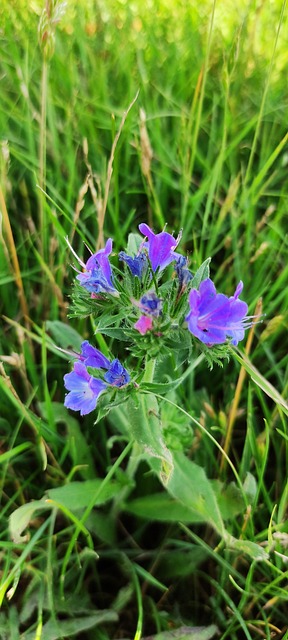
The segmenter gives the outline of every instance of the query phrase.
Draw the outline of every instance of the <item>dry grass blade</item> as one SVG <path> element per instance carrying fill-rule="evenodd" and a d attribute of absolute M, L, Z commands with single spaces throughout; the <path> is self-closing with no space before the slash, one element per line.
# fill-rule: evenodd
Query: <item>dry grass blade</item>
<path fill-rule="evenodd" d="M 10 256 L 17 288 L 18 288 L 20 305 L 26 327 L 30 327 L 29 313 L 23 285 L 19 263 L 18 259 L 17 252 L 11 227 L 8 213 L 2 189 L 0 188 L 0 211 L 2 215 L 3 223 L 3 229 L 6 236 Z"/>
<path fill-rule="evenodd" d="M 105 185 L 103 202 L 101 211 L 99 211 L 98 218 L 98 222 L 99 226 L 98 233 L 97 250 L 103 246 L 104 246 L 104 236 L 103 232 L 104 224 L 109 192 L 110 186 L 113 170 L 113 164 L 115 153 L 116 148 L 123 128 L 127 117 L 131 109 L 134 105 L 138 98 L 139 90 L 138 90 L 134 98 L 123 115 L 122 118 L 119 129 L 115 137 L 113 142 L 110 156 L 107 169 L 107 175 Z"/>

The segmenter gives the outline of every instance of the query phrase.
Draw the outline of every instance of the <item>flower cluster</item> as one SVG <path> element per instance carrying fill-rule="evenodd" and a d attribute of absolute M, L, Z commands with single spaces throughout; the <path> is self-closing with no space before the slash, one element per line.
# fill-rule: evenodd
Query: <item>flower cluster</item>
<path fill-rule="evenodd" d="M 65 406 L 75 411 L 80 411 L 81 416 L 87 414 L 95 409 L 99 396 L 110 386 L 121 388 L 130 382 L 130 375 L 117 358 L 111 362 L 97 349 L 92 346 L 88 341 L 84 341 L 81 346 L 81 353 L 77 355 L 77 360 L 74 364 L 73 371 L 64 376 L 64 383 L 66 388 L 69 392 L 65 398 Z M 95 377 L 88 372 L 87 367 L 107 370 L 102 379 Z"/>
<path fill-rule="evenodd" d="M 109 326 L 114 324 L 135 346 L 142 344 L 147 353 L 157 345 L 159 353 L 165 342 L 176 330 L 189 333 L 205 345 L 211 347 L 229 342 L 234 345 L 244 338 L 245 331 L 253 322 L 253 318 L 247 315 L 248 307 L 246 303 L 239 299 L 244 284 L 240 281 L 233 296 L 229 297 L 221 293 L 217 293 L 215 286 L 209 276 L 209 266 L 201 267 L 194 276 L 190 271 L 187 257 L 176 251 L 181 238 L 181 234 L 176 238 L 164 230 L 156 235 L 147 224 L 141 223 L 138 228 L 144 239 L 134 236 L 133 243 L 134 251 L 120 252 L 118 258 L 124 265 L 123 272 L 115 269 L 110 261 L 113 246 L 112 239 L 108 239 L 104 248 L 91 255 L 85 264 L 70 247 L 82 268 L 76 277 L 77 282 L 93 304 L 97 305 L 96 313 L 111 314 Z M 65 398 L 65 406 L 84 415 L 95 409 L 99 396 L 111 387 L 120 389 L 130 383 L 130 375 L 117 358 L 110 360 L 88 342 L 84 341 L 81 346 L 81 353 L 76 355 L 73 370 L 64 377 L 65 387 L 69 392 Z"/>

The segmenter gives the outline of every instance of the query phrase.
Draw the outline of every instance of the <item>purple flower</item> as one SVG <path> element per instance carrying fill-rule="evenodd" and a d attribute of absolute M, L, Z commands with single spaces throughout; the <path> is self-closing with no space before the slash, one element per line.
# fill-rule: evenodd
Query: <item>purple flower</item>
<path fill-rule="evenodd" d="M 148 250 L 149 259 L 151 263 L 152 269 L 154 273 L 159 266 L 160 270 L 161 271 L 173 261 L 176 259 L 179 254 L 174 253 L 174 250 L 177 246 L 181 238 L 181 233 L 176 240 L 171 234 L 164 231 L 158 234 L 155 234 L 146 223 L 141 223 L 138 228 L 142 234 L 148 238 L 148 242 L 144 242 L 143 246 Z"/>
<path fill-rule="evenodd" d="M 97 349 L 94 347 L 86 340 L 81 345 L 81 353 L 79 357 L 80 360 L 83 361 L 86 367 L 101 368 L 108 369 L 110 365 L 110 361 Z"/>
<path fill-rule="evenodd" d="M 101 292 L 113 294 L 116 290 L 112 282 L 112 269 L 108 257 L 112 251 L 112 240 L 110 237 L 106 243 L 105 248 L 98 251 L 94 254 L 91 255 L 86 264 L 80 263 L 84 268 L 84 272 L 77 275 L 76 278 L 86 290 L 92 293 L 97 293 Z"/>
<path fill-rule="evenodd" d="M 132 274 L 132 275 L 136 276 L 140 279 L 145 272 L 147 268 L 147 257 L 143 251 L 140 251 L 136 256 L 132 257 L 125 253 L 122 250 L 119 254 L 119 259 L 127 264 Z"/>
<path fill-rule="evenodd" d="M 81 346 L 81 353 L 78 358 L 83 361 L 86 367 L 100 368 L 108 370 L 104 377 L 106 382 L 114 386 L 120 387 L 126 385 L 130 380 L 130 375 L 117 358 L 111 362 L 97 349 L 91 345 L 88 341 L 84 341 Z"/>
<path fill-rule="evenodd" d="M 162 307 L 163 303 L 161 299 L 157 297 L 156 293 L 153 291 L 149 291 L 142 296 L 139 302 L 133 299 L 132 298 L 132 302 L 139 308 L 143 315 L 141 315 L 137 322 L 134 324 L 134 328 L 138 331 L 143 335 L 145 335 L 147 331 L 152 330 L 153 326 L 153 318 L 159 317 L 162 312 Z"/>
<path fill-rule="evenodd" d="M 93 411 L 96 407 L 99 395 L 107 388 L 107 384 L 101 380 L 95 378 L 89 374 L 84 364 L 80 362 L 76 362 L 74 365 L 73 371 L 64 376 L 64 383 L 66 388 L 69 392 L 65 397 L 64 406 L 75 411 L 80 411 L 80 415 L 85 415 Z"/>
<path fill-rule="evenodd" d="M 158 298 L 154 291 L 149 291 L 143 295 L 137 305 L 142 312 L 150 316 L 158 317 L 162 312 L 162 300 Z"/>
<path fill-rule="evenodd" d="M 174 268 L 175 268 L 176 273 L 179 281 L 180 290 L 181 289 L 186 286 L 189 281 L 194 277 L 187 267 L 188 263 L 188 259 L 184 256 L 180 255 L 177 260 Z"/>
<path fill-rule="evenodd" d="M 121 387 L 129 383 L 130 379 L 130 375 L 120 362 L 118 359 L 114 359 L 109 366 L 108 370 L 104 377 L 105 381 L 110 384 L 114 386 Z"/>
<path fill-rule="evenodd" d="M 237 345 L 244 337 L 245 330 L 252 325 L 251 316 L 247 316 L 248 307 L 246 303 L 238 299 L 243 289 L 243 283 L 240 281 L 233 296 L 229 298 L 223 294 L 217 293 L 214 283 L 208 278 L 200 283 L 199 290 L 193 289 L 190 291 L 189 298 L 190 311 L 186 317 L 189 331 L 204 343 L 210 345 L 224 343 L 227 338 L 231 338 L 232 345 Z"/>
<path fill-rule="evenodd" d="M 145 335 L 147 331 L 151 330 L 153 326 L 153 323 L 152 318 L 144 315 L 142 315 L 134 325 L 134 327 L 141 335 Z"/>

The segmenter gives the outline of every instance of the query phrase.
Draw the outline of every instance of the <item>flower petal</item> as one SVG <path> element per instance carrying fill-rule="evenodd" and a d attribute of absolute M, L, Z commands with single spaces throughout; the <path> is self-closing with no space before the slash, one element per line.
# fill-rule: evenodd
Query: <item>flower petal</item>
<path fill-rule="evenodd" d="M 187 314 L 186 319 L 189 331 L 204 343 L 211 345 L 224 343 L 227 338 L 231 338 L 232 344 L 237 345 L 239 341 L 243 339 L 245 332 L 250 323 L 247 316 L 248 307 L 246 303 L 238 299 L 243 287 L 243 282 L 238 283 L 234 296 L 229 298 L 223 294 L 217 293 L 214 283 L 209 278 L 200 283 L 199 291 L 192 289 L 189 295 L 189 300 L 190 312 Z"/>
<path fill-rule="evenodd" d="M 104 377 L 105 381 L 110 384 L 114 386 L 121 387 L 129 383 L 130 379 L 130 375 L 118 359 L 114 359 L 110 365 L 108 370 Z"/>
<path fill-rule="evenodd" d="M 107 384 L 101 380 L 90 376 L 84 364 L 79 362 L 75 362 L 73 371 L 63 377 L 66 389 L 70 391 L 65 397 L 64 405 L 69 408 L 75 411 L 80 411 L 80 415 L 86 415 L 96 408 L 99 395 L 107 388 Z"/>
<path fill-rule="evenodd" d="M 108 369 L 110 365 L 110 361 L 97 349 L 94 347 L 86 340 L 81 345 L 81 355 L 84 361 L 85 366 L 88 366 L 96 368 L 101 368 Z"/>
<path fill-rule="evenodd" d="M 142 315 L 134 325 L 134 327 L 141 335 L 145 335 L 147 331 L 151 330 L 153 327 L 153 322 L 151 317 L 146 316 Z"/>

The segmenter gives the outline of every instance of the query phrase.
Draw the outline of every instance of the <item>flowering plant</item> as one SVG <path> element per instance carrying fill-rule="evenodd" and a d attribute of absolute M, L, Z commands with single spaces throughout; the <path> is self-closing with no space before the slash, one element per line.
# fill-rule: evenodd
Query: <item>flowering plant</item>
<path fill-rule="evenodd" d="M 133 442 L 133 451 L 127 473 L 133 481 L 139 461 L 144 458 L 172 497 L 186 506 L 192 518 L 208 522 L 232 546 L 237 543 L 226 531 L 216 492 L 205 471 L 186 456 L 186 451 L 191 445 L 192 431 L 187 435 L 187 424 L 181 426 L 181 420 L 175 420 L 179 428 L 172 436 L 163 419 L 163 399 L 176 408 L 178 415 L 187 413 L 166 396 L 180 384 L 193 364 L 193 352 L 201 351 L 211 367 L 230 355 L 232 347 L 244 338 L 245 330 L 253 324 L 253 317 L 248 315 L 248 305 L 239 298 L 244 285 L 240 281 L 233 296 L 217 293 L 209 272 L 210 257 L 192 274 L 188 258 L 178 252 L 181 234 L 176 238 L 165 230 L 157 234 L 143 222 L 139 227 L 140 234 L 130 234 L 127 249 L 119 253 L 117 263 L 113 251 L 112 238 L 108 239 L 104 248 L 92 253 L 85 264 L 69 245 L 83 271 L 78 271 L 72 297 L 73 301 L 72 316 L 91 316 L 95 337 L 90 340 L 83 340 L 79 354 L 75 351 L 67 352 L 73 361 L 73 369 L 63 377 L 67 392 L 64 403 L 66 407 L 85 415 L 97 409 L 96 422 L 105 415 L 114 416 L 113 424 L 117 423 L 121 436 Z M 108 349 L 106 338 L 112 338 L 113 356 Z M 102 352 L 95 346 L 98 341 L 102 346 Z"/>

